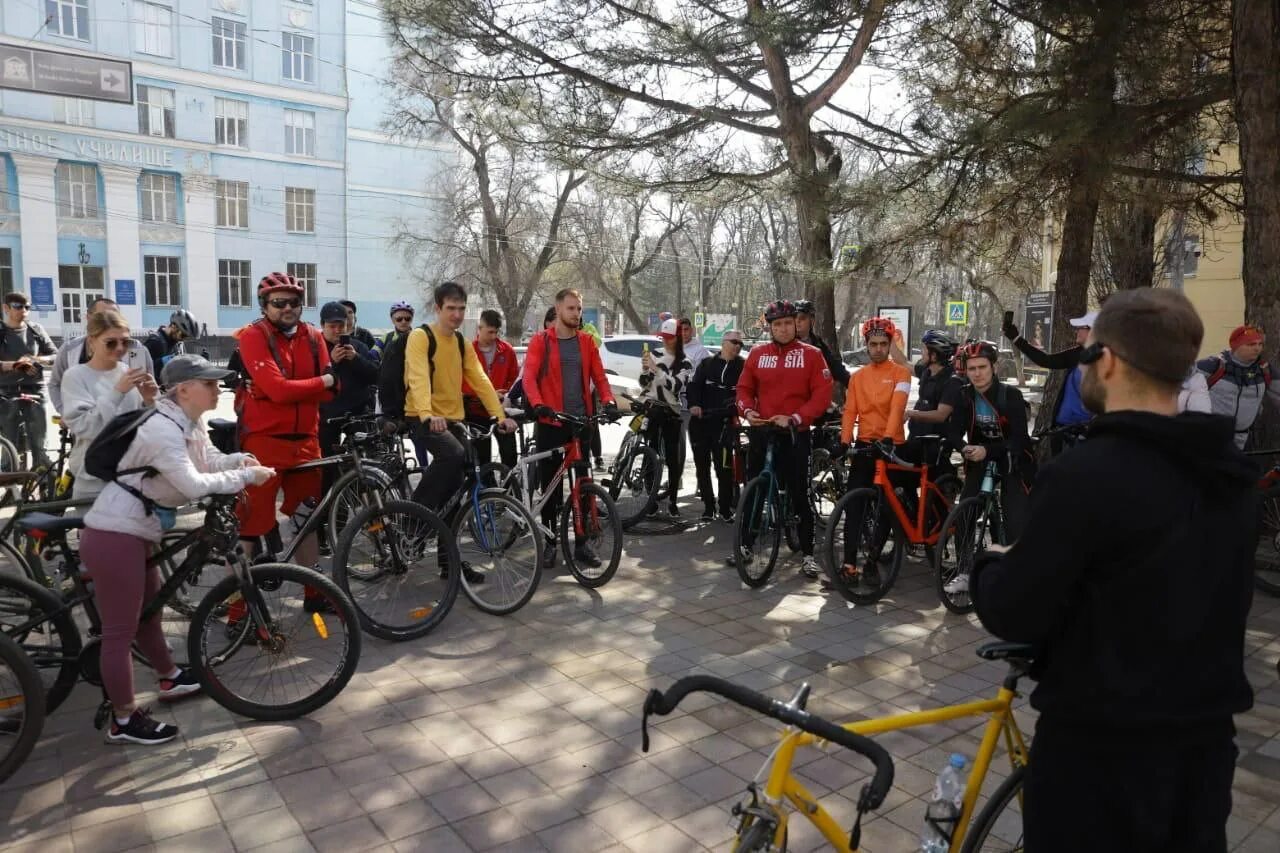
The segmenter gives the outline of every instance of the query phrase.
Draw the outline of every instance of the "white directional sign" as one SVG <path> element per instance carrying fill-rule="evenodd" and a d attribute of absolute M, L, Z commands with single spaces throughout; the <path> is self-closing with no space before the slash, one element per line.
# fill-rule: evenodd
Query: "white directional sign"
<path fill-rule="evenodd" d="M 4 88 L 124 103 L 133 103 L 131 62 L 72 54 L 38 48 L 22 47 L 9 44 L 0 44 L 0 88 Z"/>

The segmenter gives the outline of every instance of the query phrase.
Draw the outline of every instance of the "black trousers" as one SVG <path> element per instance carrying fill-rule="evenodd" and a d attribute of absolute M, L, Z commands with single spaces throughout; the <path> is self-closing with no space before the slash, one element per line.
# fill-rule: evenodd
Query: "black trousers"
<path fill-rule="evenodd" d="M 889 482 L 903 491 L 900 500 L 909 518 L 915 520 L 919 486 L 919 477 L 916 472 L 889 470 Z M 875 488 L 876 457 L 864 453 L 851 457 L 847 489 L 866 488 Z M 860 509 L 851 506 L 843 517 L 844 540 L 843 562 L 851 566 L 854 562 L 854 551 L 860 540 L 859 525 L 862 519 Z M 881 505 L 881 514 L 873 542 L 866 557 L 878 557 L 886 544 L 893 529 L 893 511 L 885 499 Z M 907 444 L 895 445 L 895 454 L 905 462 L 918 463 L 918 459 L 910 458 Z M 854 447 L 865 448 L 870 443 L 858 441 L 854 443 Z"/>
<path fill-rule="evenodd" d="M 812 556 L 814 548 L 814 517 L 808 495 L 811 486 L 809 477 L 811 448 L 811 436 L 808 430 L 797 431 L 794 445 L 789 435 L 777 438 L 773 463 L 775 475 L 787 492 L 789 505 L 799 518 L 802 551 L 805 556 Z M 769 434 L 762 430 L 752 430 L 749 434 L 747 476 L 748 482 L 760 473 L 764 466 Z M 752 545 L 750 527 L 746 531 L 748 540 L 746 545 Z"/>
<path fill-rule="evenodd" d="M 682 478 L 684 458 L 681 421 L 678 415 L 669 415 L 662 413 L 651 413 L 649 417 L 647 435 L 651 443 L 661 442 L 665 459 L 668 481 L 666 495 L 671 506 L 676 504 Z"/>
<path fill-rule="evenodd" d="M 415 445 L 430 455 L 431 461 L 424 471 L 412 497 L 414 501 L 437 512 L 464 483 L 466 454 L 464 442 L 468 440 L 461 426 L 452 423 L 445 431 L 437 433 L 431 431 L 427 422 L 422 422 L 417 428 Z"/>
<path fill-rule="evenodd" d="M 562 425 L 550 425 L 539 422 L 535 424 L 534 441 L 538 452 L 565 445 L 574 437 L 570 427 Z M 541 515 L 543 524 L 553 531 L 557 529 L 564 496 L 564 483 L 560 482 L 554 489 L 550 498 L 544 506 Z M 563 461 L 563 457 L 553 456 L 539 461 L 537 468 L 539 485 L 551 482 Z M 584 446 L 582 456 L 575 465 L 575 475 L 588 474 L 588 463 Z"/>
<path fill-rule="evenodd" d="M 517 459 L 516 433 L 495 433 L 501 463 L 509 469 L 515 466 Z M 480 466 L 486 464 L 492 459 L 491 439 L 475 439 L 472 443 Z M 468 418 L 468 422 L 481 427 L 487 428 L 490 423 L 489 418 L 479 419 Z"/>
<path fill-rule="evenodd" d="M 726 439 L 728 417 L 692 417 L 689 423 L 689 433 L 698 485 L 698 494 L 707 510 L 714 512 L 717 507 L 717 493 L 719 497 L 718 505 L 721 515 L 728 515 L 734 510 L 737 500 L 737 485 L 734 479 L 732 454 L 725 451 L 733 449 Z M 713 489 L 713 474 L 718 487 Z"/>
<path fill-rule="evenodd" d="M 1234 727 L 1230 717 L 1191 728 L 1107 731 L 1058 724 L 1040 717 L 1032 744 L 1025 786 L 1024 826 L 1026 849 L 1032 853 L 1082 852 L 1102 853 L 1224 853 L 1227 849 L 1226 822 L 1231 810 L 1231 790 L 1237 751 L 1234 742 Z"/>
<path fill-rule="evenodd" d="M 1002 472 L 1001 505 L 1004 514 L 1006 544 L 1013 544 L 1019 537 L 1024 528 L 1029 508 L 1029 491 L 1018 474 Z M 973 497 L 979 493 L 987 464 L 985 460 L 977 463 L 966 462 L 964 466 L 965 475 L 961 498 Z"/>

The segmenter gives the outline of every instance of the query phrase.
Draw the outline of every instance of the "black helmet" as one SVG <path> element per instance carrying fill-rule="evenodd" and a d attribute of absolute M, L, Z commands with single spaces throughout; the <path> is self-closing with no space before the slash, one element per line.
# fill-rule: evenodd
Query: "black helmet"
<path fill-rule="evenodd" d="M 806 314 L 812 317 L 815 315 L 815 310 L 813 302 L 807 299 L 794 300 L 794 304 L 797 314 Z"/>
<path fill-rule="evenodd" d="M 927 330 L 922 337 L 922 344 L 926 349 L 934 351 L 940 359 L 945 360 L 952 358 L 956 349 L 956 343 L 948 334 L 940 330 Z"/>
<path fill-rule="evenodd" d="M 179 309 L 171 314 L 169 321 L 170 324 L 176 326 L 186 338 L 194 338 L 198 337 L 198 325 L 193 315 L 188 311 L 184 309 Z"/>

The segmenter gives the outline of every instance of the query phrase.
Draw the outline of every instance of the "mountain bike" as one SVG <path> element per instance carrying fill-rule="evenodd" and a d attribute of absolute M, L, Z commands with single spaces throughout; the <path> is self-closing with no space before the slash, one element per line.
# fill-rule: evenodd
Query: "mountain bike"
<path fill-rule="evenodd" d="M 629 530 L 649 515 L 659 499 L 663 472 L 662 454 L 649 443 L 647 436 L 650 415 L 647 403 L 625 394 L 621 395 L 630 402 L 634 413 L 618 452 L 601 484 L 607 490 L 617 509 L 624 530 Z"/>
<path fill-rule="evenodd" d="M 935 581 L 940 600 L 949 612 L 965 615 L 975 608 L 968 589 L 967 581 L 978 559 L 992 544 L 1007 545 L 1009 540 L 1002 504 L 1003 485 L 997 459 L 989 459 L 984 467 L 979 493 L 954 504 L 945 522 L 934 553 Z M 962 577 L 965 583 L 956 583 Z"/>
<path fill-rule="evenodd" d="M 70 496 L 73 482 L 73 478 L 69 470 L 69 458 L 74 440 L 60 416 L 55 415 L 52 420 L 59 430 L 58 450 L 47 464 L 36 466 L 36 457 L 24 418 L 17 418 L 17 435 L 0 437 L 0 473 L 30 471 L 40 475 L 21 486 L 20 490 L 0 490 L 0 507 L 13 503 L 16 498 L 29 499 L 37 496 L 44 501 L 60 500 Z M 19 393 L 10 395 L 0 395 L 0 406 L 8 404 L 19 406 L 43 406 L 44 400 L 38 395 Z"/>
<path fill-rule="evenodd" d="M 775 456 L 779 440 L 789 437 L 793 447 L 797 438 L 795 427 L 781 428 L 764 420 L 745 428 L 767 431 L 764 463 L 760 473 L 746 484 L 740 497 L 735 520 L 732 563 L 743 583 L 752 588 L 762 588 L 768 581 L 775 566 L 785 530 L 788 542 L 796 543 L 794 550 L 799 550 L 799 519 L 793 511 L 792 500 L 775 470 Z"/>
<path fill-rule="evenodd" d="M 0 784 L 20 768 L 38 741 L 45 719 L 44 692 L 38 671 L 19 645 L 7 636 L 0 632 Z"/>

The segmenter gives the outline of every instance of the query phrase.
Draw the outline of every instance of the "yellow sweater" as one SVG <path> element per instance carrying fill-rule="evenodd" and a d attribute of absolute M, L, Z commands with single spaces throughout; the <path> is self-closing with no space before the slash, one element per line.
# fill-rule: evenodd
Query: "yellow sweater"
<path fill-rule="evenodd" d="M 434 361 L 434 388 L 431 368 L 428 360 L 429 342 L 426 332 L 416 327 L 407 338 L 405 354 L 406 416 L 425 420 L 430 417 L 441 417 L 451 420 L 464 420 L 465 412 L 461 388 L 464 376 L 491 416 L 501 419 L 505 416 L 501 403 L 486 374 L 473 346 L 467 343 L 462 347 L 465 361 L 460 365 L 458 348 L 452 332 L 430 323 L 436 342 Z"/>

